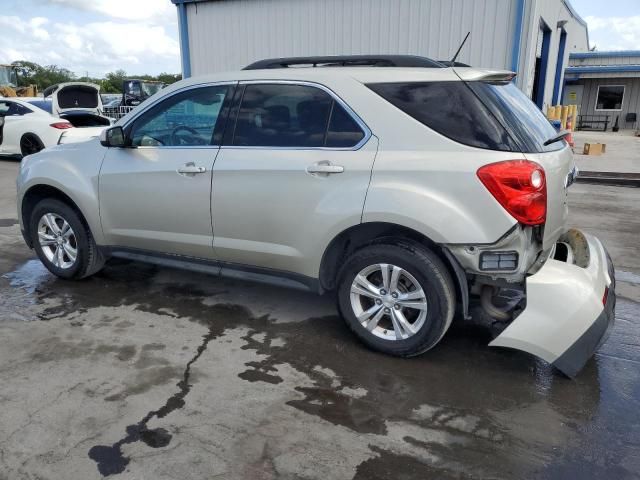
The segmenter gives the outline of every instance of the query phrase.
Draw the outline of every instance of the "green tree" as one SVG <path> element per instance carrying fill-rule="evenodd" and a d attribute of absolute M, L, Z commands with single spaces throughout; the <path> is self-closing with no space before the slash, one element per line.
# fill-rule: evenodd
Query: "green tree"
<path fill-rule="evenodd" d="M 75 74 L 68 69 L 55 65 L 41 66 L 33 62 L 23 61 L 18 61 L 11 63 L 17 68 L 19 79 L 19 85 L 24 86 L 33 84 L 37 85 L 39 90 L 43 90 L 52 85 L 59 83 L 67 82 L 75 79 Z"/>
<path fill-rule="evenodd" d="M 101 81 L 100 85 L 102 93 L 121 93 L 123 81 L 127 76 L 125 70 L 119 69 L 114 72 L 110 72 L 106 74 L 104 80 Z"/>
<path fill-rule="evenodd" d="M 106 74 L 104 78 L 93 78 L 86 76 L 77 78 L 74 73 L 65 68 L 54 65 L 42 66 L 36 63 L 23 60 L 12 62 L 18 72 L 18 82 L 20 86 L 25 86 L 33 84 L 37 85 L 39 90 L 42 91 L 48 87 L 55 84 L 76 80 L 98 84 L 102 93 L 121 93 L 123 82 L 126 78 L 138 78 L 144 80 L 159 81 L 166 84 L 171 84 L 182 79 L 182 75 L 163 72 L 156 76 L 146 74 L 142 75 L 134 75 L 128 76 L 124 69 L 120 69 Z"/>
<path fill-rule="evenodd" d="M 166 84 L 171 84 L 176 82 L 182 79 L 182 75 L 180 74 L 176 74 L 166 73 L 164 72 L 159 74 L 155 79 Z"/>

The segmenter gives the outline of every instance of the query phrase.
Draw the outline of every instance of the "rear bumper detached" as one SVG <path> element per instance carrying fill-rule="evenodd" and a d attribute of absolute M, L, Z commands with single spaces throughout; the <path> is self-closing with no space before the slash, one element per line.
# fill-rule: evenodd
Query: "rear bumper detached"
<path fill-rule="evenodd" d="M 522 350 L 537 356 L 550 363 L 569 377 L 574 377 L 584 366 L 588 360 L 607 339 L 614 322 L 616 301 L 614 267 L 606 250 L 597 238 L 573 229 L 566 233 L 561 240 L 569 245 L 573 255 L 569 255 L 569 262 L 550 258 L 540 270 L 526 279 L 526 306 L 524 311 L 489 345 L 507 347 Z"/>

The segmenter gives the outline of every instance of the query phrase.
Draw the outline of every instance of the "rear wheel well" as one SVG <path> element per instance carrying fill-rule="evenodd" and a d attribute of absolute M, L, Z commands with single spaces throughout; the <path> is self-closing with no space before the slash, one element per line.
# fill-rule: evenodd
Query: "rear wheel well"
<path fill-rule="evenodd" d="M 25 234 L 24 237 L 29 242 L 29 247 L 34 248 L 31 243 L 30 220 L 34 207 L 42 200 L 46 198 L 54 198 L 66 204 L 77 212 L 80 218 L 87 227 L 87 223 L 81 211 L 72 199 L 62 191 L 54 187 L 47 185 L 37 185 L 30 188 L 23 197 L 21 211 L 23 226 Z"/>
<path fill-rule="evenodd" d="M 461 293 L 461 287 L 450 260 L 444 253 L 441 247 L 426 236 L 412 229 L 396 224 L 381 222 L 370 222 L 354 226 L 342 232 L 334 238 L 325 251 L 321 263 L 319 276 L 321 288 L 325 290 L 334 290 L 337 283 L 337 276 L 341 266 L 348 257 L 356 251 L 367 245 L 383 243 L 392 243 L 397 240 L 408 241 L 428 248 L 439 257 L 447 268 L 456 286 L 457 293 Z M 462 298 L 461 294 L 458 298 Z"/>

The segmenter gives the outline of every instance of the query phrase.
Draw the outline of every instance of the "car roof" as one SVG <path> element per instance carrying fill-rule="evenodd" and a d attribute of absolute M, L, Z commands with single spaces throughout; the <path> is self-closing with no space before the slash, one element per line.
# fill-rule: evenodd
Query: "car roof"
<path fill-rule="evenodd" d="M 291 68 L 234 71 L 193 77 L 174 83 L 164 90 L 165 94 L 183 87 L 203 83 L 226 82 L 224 81 L 282 80 L 305 81 L 322 83 L 337 78 L 350 78 L 362 83 L 420 82 L 439 81 L 460 81 L 461 77 L 465 80 L 479 80 L 486 77 L 508 77 L 512 72 L 501 70 L 493 70 L 464 67 L 432 68 L 406 67 L 297 67 Z"/>
<path fill-rule="evenodd" d="M 25 102 L 31 102 L 38 101 L 51 103 L 52 102 L 51 98 L 39 97 L 19 97 L 19 99 Z"/>

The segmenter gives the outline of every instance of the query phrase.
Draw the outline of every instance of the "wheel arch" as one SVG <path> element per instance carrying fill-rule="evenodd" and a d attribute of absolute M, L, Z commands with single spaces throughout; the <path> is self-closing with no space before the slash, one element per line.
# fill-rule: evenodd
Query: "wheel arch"
<path fill-rule="evenodd" d="M 21 211 L 20 213 L 22 222 L 24 239 L 30 248 L 33 248 L 30 229 L 30 219 L 34 208 L 40 201 L 46 198 L 54 198 L 68 205 L 76 211 L 85 225 L 90 228 L 85 216 L 77 203 L 67 193 L 56 187 L 46 184 L 37 184 L 32 186 L 26 191 L 22 197 L 20 205 Z"/>
<path fill-rule="evenodd" d="M 467 305 L 464 299 L 468 299 L 468 285 L 464 273 L 452 255 L 448 254 L 446 250 L 427 236 L 408 227 L 392 223 L 380 222 L 367 222 L 351 226 L 334 237 L 325 250 L 322 257 L 319 274 L 320 286 L 322 290 L 332 290 L 336 287 L 338 271 L 348 256 L 354 252 L 368 245 L 401 239 L 428 248 L 441 259 L 447 269 L 456 288 L 457 298 L 462 301 L 463 312 L 466 316 Z"/>
<path fill-rule="evenodd" d="M 28 131 L 23 133 L 20 137 L 19 144 L 18 146 L 21 148 L 21 145 L 24 138 L 28 136 L 32 136 L 44 146 L 44 143 L 41 137 L 36 133 L 32 131 Z"/>

